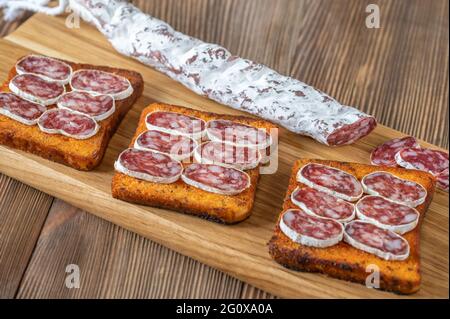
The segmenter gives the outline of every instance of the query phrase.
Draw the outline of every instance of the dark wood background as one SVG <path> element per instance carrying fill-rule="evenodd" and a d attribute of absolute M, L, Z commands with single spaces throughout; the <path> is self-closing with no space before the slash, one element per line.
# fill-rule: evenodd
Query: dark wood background
<path fill-rule="evenodd" d="M 285 74 L 291 75 L 328 93 L 344 103 L 355 106 L 376 116 L 381 123 L 448 149 L 449 138 L 448 117 L 449 31 L 448 0 L 175 0 L 132 1 L 145 11 L 168 22 L 181 31 L 209 42 L 219 43 L 237 54 L 266 64 Z M 0 174 L 0 298 L 262 298 L 274 297 L 231 277 L 85 212 Z M 369 29 L 365 27 L 366 6 L 371 3 L 379 5 L 381 16 L 381 29 Z M 67 264 L 78 264 L 81 272 L 81 289 L 67 289 L 65 285 Z M 0 22 L 0 35 L 4 36 L 19 26 L 30 14 L 23 14 L 18 21 L 11 23 Z"/>

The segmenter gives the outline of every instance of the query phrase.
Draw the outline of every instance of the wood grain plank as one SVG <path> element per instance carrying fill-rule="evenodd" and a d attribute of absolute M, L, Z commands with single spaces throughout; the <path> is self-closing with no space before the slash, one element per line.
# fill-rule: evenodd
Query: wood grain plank
<path fill-rule="evenodd" d="M 241 286 L 238 280 L 187 257 L 178 254 L 158 244 L 76 208 L 57 199 L 51 209 L 17 295 L 18 298 L 240 298 Z M 66 268 L 70 264 L 77 264 L 80 270 L 80 289 L 70 289 L 65 286 Z"/>
<path fill-rule="evenodd" d="M 14 297 L 18 289 L 45 220 L 53 199 L 52 197 L 48 195 L 10 178 L 0 173 L 0 299 Z"/>

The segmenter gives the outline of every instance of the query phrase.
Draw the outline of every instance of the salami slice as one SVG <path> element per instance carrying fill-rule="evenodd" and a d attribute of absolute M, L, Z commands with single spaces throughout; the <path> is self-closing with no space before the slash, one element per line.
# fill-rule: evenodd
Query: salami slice
<path fill-rule="evenodd" d="M 437 180 L 437 186 L 441 189 L 447 192 L 449 191 L 449 169 L 447 169 L 440 173 L 436 176 Z"/>
<path fill-rule="evenodd" d="M 150 130 L 146 131 L 139 135 L 135 142 L 134 147 L 138 149 L 156 151 L 168 155 L 174 159 L 181 161 L 191 157 L 195 148 L 197 147 L 197 142 L 189 137 L 178 135 L 174 135 L 158 131 Z"/>
<path fill-rule="evenodd" d="M 359 219 L 368 221 L 382 228 L 387 229 L 399 234 L 403 234 L 412 230 L 417 226 L 420 216 L 417 210 L 408 206 L 396 203 L 383 197 L 377 196 L 366 196 L 357 202 L 356 206 L 357 216 Z"/>
<path fill-rule="evenodd" d="M 291 195 L 291 201 L 305 212 L 313 216 L 333 219 L 342 223 L 350 221 L 355 218 L 355 206 L 352 204 L 323 192 L 307 187 L 297 188 Z"/>
<path fill-rule="evenodd" d="M 212 120 L 207 123 L 207 135 L 210 140 L 238 146 L 256 148 L 262 150 L 268 148 L 272 143 L 271 136 L 265 130 L 227 120 Z"/>
<path fill-rule="evenodd" d="M 204 164 L 192 164 L 186 168 L 181 177 L 186 184 L 196 187 L 205 191 L 225 195 L 235 195 L 241 193 L 251 185 L 251 183 L 249 175 L 242 171 L 235 169 L 216 165 Z"/>
<path fill-rule="evenodd" d="M 386 260 L 404 260 L 408 258 L 410 249 L 409 244 L 404 238 L 392 231 L 381 228 L 367 221 L 356 220 L 346 224 L 344 232 L 344 241 L 356 248 L 379 257 Z"/>
<path fill-rule="evenodd" d="M 83 69 L 74 72 L 71 79 L 70 83 L 72 90 L 85 91 L 94 94 L 111 95 L 116 100 L 120 100 L 125 99 L 132 95 L 133 91 L 133 88 L 129 80 L 124 77 L 111 73 L 93 69 Z"/>
<path fill-rule="evenodd" d="M 371 163 L 374 165 L 394 167 L 397 167 L 397 163 L 395 159 L 395 155 L 401 150 L 405 148 L 420 148 L 418 141 L 413 137 L 409 136 L 407 137 L 394 139 L 386 142 L 380 145 L 372 151 L 371 156 Z"/>
<path fill-rule="evenodd" d="M 241 170 L 249 170 L 258 167 L 261 157 L 260 152 L 256 149 L 245 147 L 239 147 L 219 142 L 210 141 L 200 145 L 195 149 L 194 156 L 197 162 L 208 164 L 215 164 L 235 168 Z"/>
<path fill-rule="evenodd" d="M 182 174 L 183 168 L 181 163 L 164 154 L 147 150 L 141 150 L 129 148 L 121 153 L 114 166 L 116 171 L 135 178 L 150 182 L 164 184 L 170 184 L 176 182 Z"/>
<path fill-rule="evenodd" d="M 206 125 L 205 121 L 195 117 L 173 112 L 159 111 L 154 111 L 156 112 L 149 113 L 146 118 L 146 125 L 149 130 L 156 130 L 171 134 L 178 135 L 188 136 L 196 140 L 202 138 L 206 133 L 205 129 Z"/>
<path fill-rule="evenodd" d="M 334 246 L 342 240 L 343 236 L 343 228 L 342 224 L 331 219 L 317 217 L 308 214 L 301 210 L 295 209 L 288 209 L 281 217 L 279 225 L 282 232 L 293 241 L 302 245 L 323 248 Z"/>
<path fill-rule="evenodd" d="M 47 111 L 39 118 L 38 123 L 39 128 L 44 132 L 50 134 L 61 134 L 65 136 L 77 139 L 87 139 L 95 135 L 99 131 L 99 126 L 96 121 L 89 117 L 81 114 L 72 112 L 68 110 L 55 108 Z"/>
<path fill-rule="evenodd" d="M 23 99 L 20 97 L 12 93 L 0 93 L 0 114 L 10 118 L 19 122 L 26 125 L 35 125 L 42 114 L 46 111 L 46 107 Z"/>
<path fill-rule="evenodd" d="M 72 69 L 70 65 L 59 60 L 52 58 L 44 56 L 38 55 L 28 55 L 20 60 L 16 65 L 16 70 L 18 74 L 33 74 L 38 76 L 49 82 L 55 82 L 64 85 L 69 83 L 72 73 Z"/>
<path fill-rule="evenodd" d="M 311 163 L 302 167 L 297 174 L 297 181 L 304 184 L 309 187 L 313 188 L 344 200 L 351 201 L 356 201 L 362 196 L 363 190 L 359 181 L 352 175 L 341 170 L 320 164 Z"/>
<path fill-rule="evenodd" d="M 362 180 L 362 183 L 365 193 L 372 195 L 381 196 L 391 200 L 400 204 L 403 204 L 411 207 L 415 207 L 421 204 L 425 201 L 427 194 L 426 188 L 412 181 L 399 178 L 387 172 L 375 172 L 365 176 Z"/>
<path fill-rule="evenodd" d="M 45 80 L 38 76 L 31 74 L 24 74 L 15 76 L 10 82 L 9 85 L 10 90 L 17 95 L 27 100 L 47 106 L 50 105 L 55 104 L 58 99 L 61 95 L 65 93 L 65 89 L 64 85 L 59 84 L 55 82 L 50 82 Z"/>
<path fill-rule="evenodd" d="M 421 149 L 407 148 L 398 152 L 395 157 L 397 164 L 405 168 L 410 169 L 415 169 L 425 171 L 430 173 L 436 175 L 445 170 L 449 168 L 449 157 L 448 153 L 436 150 L 428 149 Z"/>
<path fill-rule="evenodd" d="M 87 115 L 98 121 L 104 120 L 110 116 L 115 112 L 115 102 L 113 97 L 109 95 L 93 95 L 87 92 L 79 91 L 72 91 L 65 94 L 60 97 L 57 102 L 57 106 L 60 108 L 67 109 Z"/>

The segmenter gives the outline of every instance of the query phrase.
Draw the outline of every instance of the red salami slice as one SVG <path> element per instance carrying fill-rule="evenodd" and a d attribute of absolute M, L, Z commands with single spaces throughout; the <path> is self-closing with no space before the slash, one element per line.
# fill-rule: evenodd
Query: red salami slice
<path fill-rule="evenodd" d="M 37 122 L 39 117 L 46 111 L 46 107 L 39 104 L 33 103 L 23 99 L 16 95 L 12 93 L 0 93 L 0 114 L 1 114 L 19 122 L 26 125 L 35 125 Z"/>
<path fill-rule="evenodd" d="M 430 173 L 436 175 L 445 170 L 449 168 L 449 157 L 448 153 L 436 150 L 428 149 L 419 149 L 407 148 L 398 152 L 395 157 L 397 164 L 405 168 L 410 169 L 415 169 L 425 171 Z"/>
<path fill-rule="evenodd" d="M 219 142 L 210 141 L 200 145 L 195 149 L 194 155 L 197 162 L 207 164 L 216 164 L 243 170 L 253 169 L 258 166 L 261 158 L 260 152 L 256 149 L 245 147 L 239 147 Z"/>
<path fill-rule="evenodd" d="M 383 197 L 377 196 L 364 196 L 356 205 L 357 216 L 359 219 L 368 221 L 382 228 L 387 229 L 399 234 L 403 234 L 412 230 L 417 226 L 419 219 L 419 214 L 417 210 L 408 206 L 396 203 Z"/>
<path fill-rule="evenodd" d="M 384 229 L 366 221 L 356 220 L 345 225 L 344 238 L 345 242 L 356 248 L 374 255 L 386 260 L 404 260 L 408 258 L 410 249 L 409 244 L 404 238 L 392 231 Z"/>
<path fill-rule="evenodd" d="M 73 73 L 70 83 L 72 90 L 84 91 L 95 94 L 111 95 L 116 100 L 121 100 L 130 96 L 133 92 L 133 88 L 129 80 L 124 77 L 115 74 L 93 69 L 82 69 Z"/>
<path fill-rule="evenodd" d="M 52 82 L 56 82 L 64 85 L 69 83 L 72 73 L 72 69 L 70 65 L 59 60 L 52 58 L 44 56 L 36 55 L 28 55 L 20 60 L 16 65 L 16 70 L 18 74 L 25 74 L 25 73 L 37 75 L 47 81 Z"/>
<path fill-rule="evenodd" d="M 310 187 L 347 201 L 356 201 L 362 196 L 363 190 L 359 181 L 352 175 L 341 170 L 320 164 L 312 163 L 302 166 L 297 175 L 297 181 Z"/>
<path fill-rule="evenodd" d="M 178 135 L 174 135 L 158 131 L 150 130 L 142 133 L 136 140 L 134 146 L 135 148 L 145 150 L 150 150 L 158 152 L 163 153 L 172 157 L 173 159 L 181 161 L 191 157 L 195 148 L 197 147 L 197 142 L 189 137 Z"/>
<path fill-rule="evenodd" d="M 334 146 L 349 145 L 366 136 L 376 128 L 377 124 L 375 118 L 371 117 L 365 117 L 364 115 L 355 121 L 351 124 L 342 126 L 341 128 L 337 129 L 326 138 L 327 145 Z M 324 121 L 318 119 L 317 122 L 323 122 L 321 124 L 316 123 L 317 127 L 325 126 L 329 124 L 328 121 L 332 122 L 334 120 L 328 119 Z M 342 115 L 347 111 L 344 106 L 339 113 L 337 117 L 341 116 L 346 117 Z M 348 120 L 353 117 L 353 114 L 348 116 Z M 336 123 L 334 124 L 341 125 L 344 123 Z"/>
<path fill-rule="evenodd" d="M 381 196 L 391 200 L 400 204 L 403 204 L 411 207 L 415 207 L 421 204 L 426 200 L 427 192 L 425 188 L 417 183 L 399 178 L 387 172 L 375 172 L 366 176 L 362 179 L 362 183 L 365 193 L 372 195 Z"/>
<path fill-rule="evenodd" d="M 188 136 L 196 140 L 204 136 L 206 132 L 205 129 L 206 125 L 205 121 L 195 117 L 184 115 L 179 113 L 162 111 L 157 111 L 151 113 L 147 115 L 146 120 L 146 125 L 149 130 L 156 130 L 171 134 Z"/>
<path fill-rule="evenodd" d="M 298 188 L 292 193 L 291 198 L 292 202 L 305 212 L 313 216 L 333 219 L 341 223 L 353 220 L 355 216 L 355 206 L 352 204 L 323 192 L 307 187 Z"/>
<path fill-rule="evenodd" d="M 87 139 L 95 135 L 99 131 L 99 126 L 96 121 L 89 117 L 81 114 L 72 112 L 64 109 L 51 109 L 47 111 L 39 118 L 38 123 L 39 128 L 44 132 L 50 134 L 60 134 L 77 139 Z"/>
<path fill-rule="evenodd" d="M 67 109 L 87 115 L 98 121 L 104 120 L 110 116 L 115 112 L 115 102 L 112 96 L 108 95 L 93 95 L 87 92 L 79 91 L 73 91 L 63 95 L 58 99 L 57 106 L 60 108 Z"/>
<path fill-rule="evenodd" d="M 405 148 L 421 148 L 417 141 L 414 137 L 409 136 L 407 137 L 394 139 L 387 142 L 375 148 L 371 154 L 371 163 L 374 165 L 394 167 L 397 167 L 397 163 L 395 159 L 395 155 L 401 150 Z"/>
<path fill-rule="evenodd" d="M 280 228 L 283 233 L 293 241 L 302 245 L 323 248 L 335 245 L 341 241 L 343 237 L 343 228 L 342 224 L 331 219 L 316 217 L 297 209 L 289 209 L 281 215 L 280 224 Z"/>
<path fill-rule="evenodd" d="M 187 184 L 198 188 L 208 192 L 216 193 L 226 195 L 235 195 L 241 193 L 251 185 L 251 183 L 249 175 L 242 171 L 235 169 L 216 165 L 204 164 L 192 164 L 186 168 L 182 175 L 182 180 Z"/>
<path fill-rule="evenodd" d="M 17 95 L 27 100 L 47 106 L 48 105 L 55 104 L 58 99 L 61 95 L 65 93 L 65 89 L 64 85 L 59 84 L 55 82 L 50 82 L 45 80 L 38 76 L 30 74 L 24 74 L 15 76 L 10 82 L 9 85 L 10 90 Z"/>
<path fill-rule="evenodd" d="M 180 162 L 173 159 L 167 155 L 153 151 L 133 149 L 129 148 L 121 153 L 114 166 L 116 171 L 135 178 L 154 183 L 168 184 L 176 182 L 182 174 L 183 168 L 182 164 Z"/>
<path fill-rule="evenodd" d="M 449 191 L 449 169 L 447 169 L 440 173 L 436 176 L 437 180 L 437 186 L 441 189 L 447 192 Z"/>
<path fill-rule="evenodd" d="M 212 120 L 207 123 L 207 129 L 206 129 L 208 138 L 213 141 L 225 143 L 238 146 L 255 148 L 260 149 L 265 149 L 272 144 L 271 136 L 265 130 L 242 124 L 227 120 Z"/>

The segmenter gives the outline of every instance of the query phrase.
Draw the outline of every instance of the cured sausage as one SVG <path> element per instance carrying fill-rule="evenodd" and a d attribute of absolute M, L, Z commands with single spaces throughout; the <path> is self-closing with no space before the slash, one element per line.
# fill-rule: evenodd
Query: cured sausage
<path fill-rule="evenodd" d="M 65 89 L 64 85 L 59 84 L 55 82 L 50 82 L 45 80 L 38 76 L 31 74 L 24 74 L 15 76 L 10 82 L 9 85 L 10 90 L 17 95 L 27 100 L 47 106 L 50 105 L 55 104 L 58 99 L 61 95 L 65 93 Z"/>
<path fill-rule="evenodd" d="M 437 186 L 441 189 L 447 192 L 449 191 L 449 169 L 447 169 L 440 173 L 436 176 L 437 180 Z"/>
<path fill-rule="evenodd" d="M 173 112 L 161 111 L 154 111 L 156 112 L 149 113 L 146 118 L 146 125 L 149 130 L 156 130 L 175 135 L 182 135 L 190 137 L 196 140 L 202 138 L 206 133 L 206 125 L 205 121 L 195 117 Z"/>
<path fill-rule="evenodd" d="M 449 168 L 449 154 L 438 150 L 427 149 L 423 149 L 405 148 L 397 153 L 395 157 L 397 164 L 405 168 L 410 169 L 415 169 L 425 171 L 430 173 L 436 175 L 445 170 Z"/>
<path fill-rule="evenodd" d="M 396 203 L 383 197 L 377 196 L 365 196 L 364 198 L 360 199 L 356 205 L 357 217 L 362 220 L 365 220 L 374 224 L 379 227 L 393 231 L 399 234 L 403 234 L 412 230 L 417 226 L 419 219 L 419 214 L 417 210 L 408 206 Z"/>
<path fill-rule="evenodd" d="M 282 232 L 293 241 L 302 245 L 323 248 L 334 246 L 342 240 L 343 236 L 343 228 L 342 224 L 334 220 L 310 215 L 299 209 L 290 209 L 282 214 L 279 225 Z"/>
<path fill-rule="evenodd" d="M 79 91 L 72 91 L 65 94 L 60 97 L 57 102 L 57 107 L 67 109 L 87 115 L 98 121 L 104 120 L 110 116 L 115 112 L 115 102 L 112 96 L 108 95 L 93 95 L 87 92 Z"/>
<path fill-rule="evenodd" d="M 280 74 L 265 66 L 234 55 L 221 46 L 207 43 L 176 31 L 168 24 L 144 13 L 131 4 L 116 0 L 104 0 L 90 1 L 72 0 L 70 4 L 75 13 L 83 17 L 89 17 L 89 21 L 97 27 L 118 51 L 160 71 L 199 94 L 239 110 L 248 112 L 279 124 L 296 133 L 309 136 L 324 144 L 334 146 L 352 143 L 370 133 L 376 126 L 375 118 L 352 107 L 345 106 L 324 93 L 300 81 Z"/>
<path fill-rule="evenodd" d="M 225 195 L 235 195 L 241 193 L 251 185 L 251 183 L 249 175 L 242 171 L 227 167 L 208 164 L 192 164 L 186 167 L 181 177 L 186 184 L 196 187 L 205 191 Z"/>
<path fill-rule="evenodd" d="M 16 64 L 16 70 L 18 74 L 33 74 L 38 76 L 49 82 L 55 82 L 64 85 L 69 83 L 72 73 L 72 69 L 70 65 L 59 60 L 52 58 L 44 56 L 38 55 L 29 55 L 19 60 Z"/>
<path fill-rule="evenodd" d="M 352 204 L 323 192 L 307 187 L 297 188 L 291 195 L 291 201 L 305 212 L 314 216 L 333 219 L 341 223 L 348 222 L 354 219 L 355 215 L 355 206 Z"/>
<path fill-rule="evenodd" d="M 121 153 L 114 165 L 116 171 L 135 178 L 154 183 L 168 184 L 176 182 L 182 174 L 183 168 L 181 163 L 164 154 L 147 150 L 141 150 L 129 148 Z"/>
<path fill-rule="evenodd" d="M 159 131 L 150 130 L 146 131 L 139 135 L 135 142 L 134 147 L 138 149 L 147 150 L 163 153 L 171 157 L 176 160 L 181 161 L 191 157 L 195 148 L 197 146 L 197 142 L 189 137 L 178 135 L 174 135 L 167 133 Z"/>
<path fill-rule="evenodd" d="M 42 105 L 31 102 L 23 99 L 16 95 L 12 93 L 0 93 L 0 114 L 10 118 L 19 122 L 26 125 L 35 125 L 42 114 L 46 111 L 46 107 Z"/>
<path fill-rule="evenodd" d="M 313 188 L 344 200 L 351 201 L 356 201 L 362 196 L 363 190 L 359 181 L 352 175 L 341 170 L 320 164 L 315 163 L 311 163 L 302 167 L 297 174 L 297 181 L 304 184 L 309 187 Z"/>
<path fill-rule="evenodd" d="M 408 137 L 399 138 L 388 141 L 385 143 L 380 145 L 372 151 L 371 156 L 371 163 L 374 165 L 394 167 L 397 167 L 397 163 L 395 159 L 395 155 L 401 150 L 405 148 L 420 148 L 420 146 L 415 138 L 410 136 L 406 136 Z"/>
<path fill-rule="evenodd" d="M 408 258 L 410 250 L 409 243 L 404 238 L 392 231 L 384 229 L 366 221 L 356 220 L 346 224 L 344 232 L 344 241 L 356 248 L 379 257 L 386 260 L 404 260 Z"/>
<path fill-rule="evenodd" d="M 227 120 L 213 120 L 208 122 L 206 130 L 208 138 L 213 141 L 244 147 L 249 147 L 264 150 L 272 144 L 271 136 L 265 130 L 242 124 Z"/>
<path fill-rule="evenodd" d="M 116 100 L 120 100 L 125 99 L 132 95 L 133 91 L 133 88 L 129 80 L 124 77 L 111 73 L 93 69 L 83 69 L 74 72 L 71 79 L 70 83 L 72 90 L 83 91 L 94 94 L 111 95 Z"/>
<path fill-rule="evenodd" d="M 99 131 L 99 126 L 96 121 L 89 117 L 81 114 L 72 112 L 68 110 L 55 108 L 47 111 L 39 118 L 38 123 L 39 128 L 44 132 L 50 134 L 61 134 L 65 136 L 77 139 L 87 139 L 95 135 Z"/>
<path fill-rule="evenodd" d="M 249 170 L 258 167 L 261 157 L 260 152 L 256 149 L 245 147 L 240 147 L 219 142 L 210 141 L 200 145 L 195 149 L 194 156 L 197 162 L 201 163 L 222 165 L 224 166 L 231 167 L 242 170 Z"/>
<path fill-rule="evenodd" d="M 412 207 L 416 207 L 424 202 L 427 196 L 427 192 L 424 187 L 412 181 L 399 178 L 387 172 L 375 172 L 365 176 L 362 180 L 362 183 L 365 193 L 372 195 L 381 196 L 398 203 Z"/>

